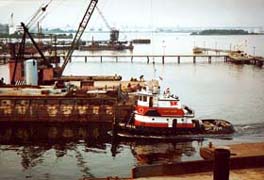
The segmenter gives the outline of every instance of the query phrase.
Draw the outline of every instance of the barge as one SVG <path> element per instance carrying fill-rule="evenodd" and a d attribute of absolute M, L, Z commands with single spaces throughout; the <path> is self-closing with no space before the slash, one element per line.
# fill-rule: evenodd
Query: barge
<path fill-rule="evenodd" d="M 111 123 L 116 116 L 116 109 L 118 109 L 118 114 L 117 118 L 120 119 L 128 118 L 133 108 L 132 101 L 124 101 L 124 99 L 128 97 L 123 94 L 121 88 L 128 83 L 134 86 L 138 85 L 141 82 L 133 82 L 135 83 L 117 80 L 110 81 L 111 77 L 105 76 L 106 80 L 104 81 L 99 79 L 99 77 L 93 77 L 96 79 L 88 78 L 89 80 L 84 79 L 80 81 L 72 81 L 65 83 L 63 87 L 59 87 L 63 84 L 56 84 L 52 86 L 16 85 L 17 86 L 7 85 L 0 85 L 0 122 L 34 122 L 38 121 L 49 122 L 106 122 Z M 73 77 L 69 80 L 74 80 L 78 77 Z M 62 79 L 66 81 L 66 76 Z"/>

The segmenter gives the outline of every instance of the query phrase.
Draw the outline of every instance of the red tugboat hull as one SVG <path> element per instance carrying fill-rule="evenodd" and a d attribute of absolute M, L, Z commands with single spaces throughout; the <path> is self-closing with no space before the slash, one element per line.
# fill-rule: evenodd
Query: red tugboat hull
<path fill-rule="evenodd" d="M 232 124 L 225 120 L 215 119 L 205 119 L 203 120 L 193 120 L 197 126 L 194 128 L 181 128 L 155 127 L 137 126 L 120 123 L 117 130 L 117 136 L 124 138 L 135 139 L 153 139 L 174 140 L 200 140 L 206 138 L 220 138 L 224 139 L 228 138 L 228 139 L 232 138 L 232 134 L 236 131 L 235 130 Z M 198 124 L 201 122 L 203 124 Z"/>

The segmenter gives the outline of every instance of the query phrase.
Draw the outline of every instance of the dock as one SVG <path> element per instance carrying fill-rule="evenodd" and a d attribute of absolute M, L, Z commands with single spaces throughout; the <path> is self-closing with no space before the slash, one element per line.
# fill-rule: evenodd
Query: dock
<path fill-rule="evenodd" d="M 210 63 L 212 62 L 212 58 L 220 58 L 225 61 L 227 61 L 228 56 L 226 55 L 216 55 L 196 54 L 169 54 L 165 55 L 159 54 L 133 54 L 125 55 L 121 54 L 119 55 L 105 54 L 103 55 L 72 55 L 72 57 L 70 60 L 70 62 L 74 61 L 74 59 L 78 58 L 78 59 L 82 58 L 85 62 L 94 61 L 98 61 L 102 63 L 106 58 L 111 59 L 116 62 L 117 62 L 121 59 L 123 60 L 130 61 L 132 64 L 136 59 L 140 59 L 140 62 L 144 62 L 144 59 L 147 64 L 155 62 L 153 61 L 154 59 L 156 63 L 157 62 L 161 62 L 163 64 L 166 64 L 165 63 L 168 58 L 175 62 L 179 64 L 187 60 L 186 58 L 192 59 L 192 62 L 195 63 L 197 62 L 198 58 L 207 58 L 208 62 Z M 0 55 L 0 64 L 3 64 L 7 63 L 10 58 L 11 58 L 10 55 Z M 25 56 L 26 59 L 30 58 L 37 59 L 41 59 L 41 57 L 37 55 L 32 56 L 26 55 Z M 56 56 L 62 59 L 66 56 L 63 55 Z M 48 59 L 54 56 L 46 56 Z"/>
<path fill-rule="evenodd" d="M 230 172 L 230 180 L 263 180 L 264 178 L 264 168 L 252 168 L 250 169 L 234 170 Z M 137 178 L 135 179 L 142 180 L 213 180 L 213 176 L 211 172 L 208 172 L 204 173 L 196 173 L 185 175 L 171 176 L 155 177 L 151 177 Z"/>
<path fill-rule="evenodd" d="M 112 61 L 117 63 L 122 60 L 122 62 L 132 62 L 130 63 L 139 62 L 146 62 L 147 64 L 152 63 L 156 63 L 158 62 L 164 64 L 167 62 L 173 62 L 179 64 L 183 62 L 191 62 L 194 64 L 205 61 L 205 58 L 208 63 L 212 63 L 213 58 L 216 61 L 231 62 L 228 54 L 168 54 L 164 55 L 160 54 L 121 54 L 115 55 L 109 54 L 99 55 L 101 54 L 96 54 L 94 55 L 74 55 L 70 58 L 69 63 L 70 63 L 77 60 L 77 58 L 79 62 L 81 58 L 86 63 L 90 61 L 90 62 L 94 62 L 94 61 L 102 63 L 107 60 L 112 60 Z M 259 66 L 261 67 L 262 66 L 264 62 L 264 58 L 259 56 L 250 56 L 252 57 L 250 63 L 250 64 Z M 10 55 L 0 55 L 0 64 L 6 64 L 11 59 Z M 25 55 L 26 60 L 27 59 L 41 59 L 41 57 L 37 55 Z M 66 57 L 63 55 L 59 55 L 55 57 L 62 60 Z M 48 60 L 49 59 L 54 59 L 54 56 L 49 55 L 51 56 L 46 56 Z"/>
<path fill-rule="evenodd" d="M 223 49 L 211 48 L 195 47 L 193 48 L 193 52 L 208 53 L 209 51 L 214 52 L 217 54 L 222 53 L 240 53 L 243 51 L 237 50 L 231 50 Z"/>
<path fill-rule="evenodd" d="M 212 157 L 211 159 L 192 161 L 165 164 L 153 165 L 148 165 L 137 167 L 132 170 L 132 178 L 143 180 L 144 179 L 169 179 L 182 180 L 184 179 L 201 180 L 213 179 L 213 170 L 216 166 L 215 161 Z M 229 165 L 228 170 L 230 167 L 230 174 L 229 172 L 230 179 L 249 179 L 260 180 L 264 179 L 264 143 L 247 143 L 245 144 L 240 144 L 230 145 L 220 148 L 230 148 L 230 160 L 227 161 Z M 204 150 L 213 152 L 213 149 L 219 148 L 221 147 L 204 147 L 200 149 L 204 152 Z M 226 166 L 221 165 L 221 169 L 226 169 Z M 216 157 L 217 154 L 213 153 Z"/>

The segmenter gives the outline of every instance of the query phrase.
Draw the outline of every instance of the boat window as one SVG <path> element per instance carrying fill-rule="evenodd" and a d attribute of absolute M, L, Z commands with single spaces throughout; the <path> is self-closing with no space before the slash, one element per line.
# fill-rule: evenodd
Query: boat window
<path fill-rule="evenodd" d="M 139 96 L 139 100 L 142 101 L 142 96 Z"/>
<path fill-rule="evenodd" d="M 147 102 L 147 96 L 143 96 L 143 101 L 146 102 Z"/>
<path fill-rule="evenodd" d="M 6 100 L 2 101 L 2 105 L 6 105 L 8 103 L 5 101 Z"/>

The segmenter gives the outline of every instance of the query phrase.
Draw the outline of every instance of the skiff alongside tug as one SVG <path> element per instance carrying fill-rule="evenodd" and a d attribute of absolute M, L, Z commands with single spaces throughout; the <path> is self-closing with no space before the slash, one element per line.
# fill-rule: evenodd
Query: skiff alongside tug
<path fill-rule="evenodd" d="M 125 122 L 119 122 L 115 128 L 116 134 L 120 137 L 130 138 L 134 138 L 175 139 L 181 137 L 192 138 L 190 139 L 198 138 L 206 136 L 206 137 L 220 135 L 229 135 L 235 132 L 233 125 L 229 122 L 225 120 L 217 119 L 194 119 L 195 115 L 194 110 L 187 106 L 182 104 L 178 97 L 170 93 L 170 89 L 168 88 L 162 93 L 160 93 L 160 88 L 157 82 L 153 81 L 145 87 L 136 93 L 137 99 L 134 111 L 131 114 L 130 118 Z"/>

